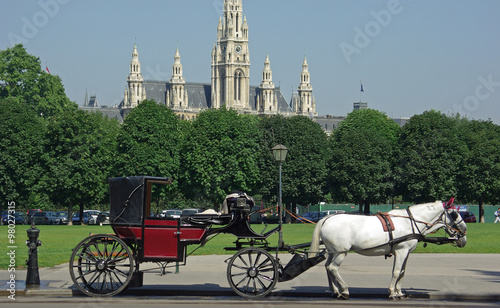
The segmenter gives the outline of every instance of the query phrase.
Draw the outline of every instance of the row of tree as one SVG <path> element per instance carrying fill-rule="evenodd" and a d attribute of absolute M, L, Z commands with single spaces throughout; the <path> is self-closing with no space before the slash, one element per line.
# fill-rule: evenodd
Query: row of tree
<path fill-rule="evenodd" d="M 0 197 L 4 208 L 10 200 L 24 207 L 52 209 L 75 205 L 87 208 L 108 204 L 107 177 L 140 175 L 167 176 L 174 178 L 174 184 L 154 193 L 159 208 L 192 206 L 217 209 L 227 193 L 237 190 L 260 196 L 270 204 L 275 204 L 278 187 L 278 167 L 270 150 L 279 143 L 288 147 L 289 153 L 283 165 L 283 202 L 289 206 L 314 204 L 320 201 L 354 202 L 369 213 L 369 205 L 393 200 L 417 203 L 457 197 L 460 202 L 483 203 L 498 203 L 500 195 L 500 127 L 489 121 L 477 121 L 430 111 L 415 116 L 402 128 L 381 112 L 369 109 L 353 111 L 328 138 L 319 125 L 308 118 L 299 116 L 288 118 L 277 116 L 261 118 L 251 115 L 242 115 L 233 110 L 209 109 L 203 112 L 193 121 L 180 120 L 169 108 L 151 101 L 144 101 L 127 116 L 122 124 L 99 113 L 81 111 L 66 97 L 60 78 L 41 71 L 39 59 L 26 53 L 21 44 L 0 52 Z"/>

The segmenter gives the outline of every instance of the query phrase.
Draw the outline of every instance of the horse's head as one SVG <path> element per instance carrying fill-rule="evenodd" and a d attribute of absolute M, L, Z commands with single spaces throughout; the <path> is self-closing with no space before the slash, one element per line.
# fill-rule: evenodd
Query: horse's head
<path fill-rule="evenodd" d="M 445 210 L 442 219 L 445 225 L 445 231 L 452 237 L 456 237 L 455 244 L 456 246 L 461 248 L 465 246 L 467 241 L 466 235 L 467 231 L 467 227 L 466 224 L 457 210 L 455 210 L 453 206 L 452 207 L 454 198 L 452 198 L 447 204 L 443 203 Z"/>

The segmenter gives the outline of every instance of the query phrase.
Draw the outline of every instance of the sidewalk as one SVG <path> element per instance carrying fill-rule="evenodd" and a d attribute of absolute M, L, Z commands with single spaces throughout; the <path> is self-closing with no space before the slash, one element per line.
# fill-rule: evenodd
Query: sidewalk
<path fill-rule="evenodd" d="M 409 259 L 405 277 L 402 283 L 403 291 L 412 298 L 420 299 L 500 302 L 500 270 L 495 270 L 499 260 L 498 254 L 412 254 Z M 141 270 L 144 271 L 144 287 L 127 289 L 123 294 L 137 295 L 180 296 L 235 296 L 226 279 L 226 260 L 232 256 L 210 255 L 212 256 L 188 256 L 186 266 L 179 266 L 180 273 L 175 274 L 175 267 L 168 268 L 166 275 L 160 275 L 160 269 L 153 263 L 141 263 Z M 388 287 L 390 283 L 393 259 L 381 257 L 366 257 L 355 254 L 349 254 L 340 269 L 341 275 L 349 285 L 351 298 L 388 298 Z M 26 278 L 26 271 L 16 271 L 16 296 L 56 296 L 61 297 L 82 296 L 74 286 L 69 274 L 68 263 L 50 268 L 43 268 L 39 270 L 41 285 L 36 288 L 26 288 L 24 282 Z M 271 296 L 300 297 L 330 297 L 324 262 L 290 281 L 278 283 Z M 0 296 L 10 296 L 9 271 L 3 270 L 0 277 Z M 291 257 L 289 254 L 279 255 L 284 266 Z"/>

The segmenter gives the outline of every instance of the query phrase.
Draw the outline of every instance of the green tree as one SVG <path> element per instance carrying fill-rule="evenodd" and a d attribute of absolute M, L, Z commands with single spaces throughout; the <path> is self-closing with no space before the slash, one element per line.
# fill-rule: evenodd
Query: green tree
<path fill-rule="evenodd" d="M 70 213 L 73 205 L 79 205 L 82 212 L 85 205 L 86 208 L 107 203 L 108 191 L 107 178 L 111 175 L 116 149 L 116 140 L 118 132 L 118 122 L 114 119 L 110 119 L 99 113 L 90 113 L 78 110 L 74 112 L 68 112 L 50 118 L 47 125 L 45 151 L 43 157 L 46 167 L 41 183 L 45 192 L 50 196 L 53 203 L 57 205 L 68 206 Z"/>
<path fill-rule="evenodd" d="M 61 79 L 57 76 L 52 75 L 45 72 L 41 69 L 40 60 L 36 57 L 27 53 L 24 47 L 20 44 L 13 47 L 0 51 L 0 98 L 15 98 L 21 102 L 26 104 L 39 115 L 47 117 L 55 115 L 67 111 L 73 111 L 77 109 L 77 105 L 69 100 L 65 94 Z"/>
<path fill-rule="evenodd" d="M 40 158 L 44 152 L 43 145 L 45 127 L 45 123 L 43 119 L 39 117 L 23 103 L 19 102 L 12 98 L 7 99 L 0 99 L 0 197 L 4 206 L 7 201 L 13 201 L 23 207 L 29 204 L 43 208 L 47 205 L 45 201 L 48 199 L 42 196 L 37 196 L 36 190 L 42 169 Z"/>
<path fill-rule="evenodd" d="M 183 189 L 186 195 L 194 199 L 200 199 L 205 198 L 211 202 L 216 209 L 222 202 L 224 197 L 232 191 L 243 191 L 253 194 L 258 186 L 260 173 L 258 165 L 260 154 L 259 142 L 260 134 L 257 117 L 248 115 L 239 115 L 236 111 L 223 108 L 217 109 L 210 109 L 202 112 L 194 122 L 185 140 L 183 148 Z"/>
<path fill-rule="evenodd" d="M 460 137 L 460 129 L 461 121 L 459 117 L 449 117 L 437 111 L 432 110 L 412 117 L 409 122 L 403 128 L 401 137 L 399 141 L 399 152 L 400 162 L 396 168 L 399 190 L 404 200 L 421 203 L 447 199 L 458 194 L 457 179 L 459 169 L 463 164 L 464 155 L 467 149 Z"/>
<path fill-rule="evenodd" d="M 172 110 L 163 105 L 160 105 L 153 101 L 145 100 L 130 112 L 125 118 L 120 130 L 118 138 L 118 157 L 116 166 L 117 176 L 139 176 L 144 175 L 164 177 L 172 177 L 174 180 L 173 184 L 162 187 L 160 191 L 154 193 L 154 197 L 157 199 L 165 200 L 167 196 L 171 199 L 175 196 L 179 184 L 180 150 L 183 131 L 182 130 L 181 120 L 174 114 Z"/>
<path fill-rule="evenodd" d="M 278 144 L 284 144 L 288 149 L 287 159 L 282 165 L 282 187 L 283 203 L 288 204 L 288 208 L 293 211 L 297 204 L 307 205 L 316 203 L 322 200 L 325 190 L 325 184 L 327 172 L 326 166 L 330 151 L 328 140 L 326 135 L 319 125 L 306 117 L 298 116 L 287 118 L 280 116 L 275 116 L 262 119 L 261 128 L 264 135 L 261 144 L 261 149 L 263 154 L 261 165 L 263 183 L 261 191 L 264 197 L 269 200 L 274 198 L 278 189 L 278 165 L 272 154 L 272 148 Z"/>
<path fill-rule="evenodd" d="M 458 180 L 459 182 L 458 196 L 462 202 L 475 203 L 479 203 L 480 222 L 485 222 L 484 213 L 484 203 L 496 204 L 500 202 L 500 127 L 490 121 L 467 121 L 463 120 L 461 137 L 467 145 L 467 151 L 463 161 L 463 166 L 460 167 Z"/>
<path fill-rule="evenodd" d="M 371 109 L 353 110 L 334 132 L 331 138 L 332 155 L 329 164 L 329 174 L 328 181 L 329 189 L 334 200 L 358 203 L 361 213 L 364 204 L 364 212 L 369 213 L 370 203 L 385 202 L 392 193 L 394 188 L 393 169 L 396 144 L 400 133 L 400 128 L 395 122 L 379 111 Z"/>

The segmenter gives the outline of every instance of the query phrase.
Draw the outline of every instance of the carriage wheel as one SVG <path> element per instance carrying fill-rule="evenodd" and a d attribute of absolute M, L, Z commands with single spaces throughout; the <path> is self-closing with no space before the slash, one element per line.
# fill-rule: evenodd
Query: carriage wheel
<path fill-rule="evenodd" d="M 132 278 L 134 271 L 134 258 L 131 249 L 120 239 L 113 235 L 93 235 L 80 242 L 73 251 L 71 256 L 69 265 L 71 278 L 80 291 L 87 295 L 103 297 L 116 295 L 126 288 Z"/>
<path fill-rule="evenodd" d="M 248 298 L 254 298 L 266 296 L 272 291 L 278 280 L 278 265 L 275 259 L 265 250 L 258 248 L 248 247 L 239 251 L 232 257 L 228 263 L 227 274 L 228 281 L 232 289 L 240 296 Z"/>

